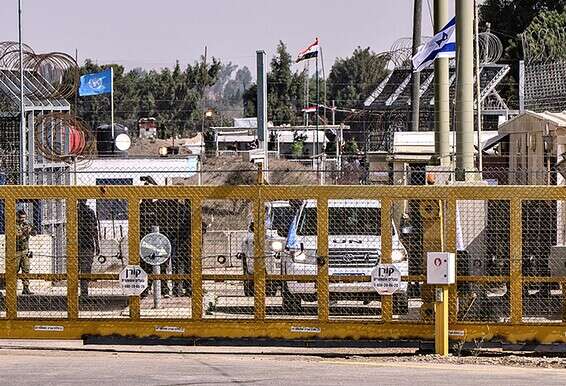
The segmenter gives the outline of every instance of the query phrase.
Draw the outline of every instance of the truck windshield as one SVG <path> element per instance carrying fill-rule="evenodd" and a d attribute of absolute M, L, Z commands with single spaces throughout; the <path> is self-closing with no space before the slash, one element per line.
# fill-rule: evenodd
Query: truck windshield
<path fill-rule="evenodd" d="M 380 208 L 372 207 L 331 207 L 329 210 L 329 235 L 362 235 L 381 236 L 381 231 Z M 317 234 L 317 211 L 315 207 L 304 208 L 299 224 L 298 235 L 313 236 Z"/>

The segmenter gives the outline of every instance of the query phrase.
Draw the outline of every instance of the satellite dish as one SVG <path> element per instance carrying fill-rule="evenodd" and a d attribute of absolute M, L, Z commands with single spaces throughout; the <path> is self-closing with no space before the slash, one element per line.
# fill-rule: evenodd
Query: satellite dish
<path fill-rule="evenodd" d="M 122 151 L 126 151 L 130 148 L 131 144 L 131 140 L 129 136 L 123 133 L 116 136 L 115 141 L 115 145 L 118 150 Z"/>
<path fill-rule="evenodd" d="M 151 265 L 160 265 L 167 261 L 171 254 L 171 244 L 168 238 L 164 235 L 160 233 L 155 232 L 147 234 L 143 237 L 140 243 L 140 256 L 145 262 Z"/>

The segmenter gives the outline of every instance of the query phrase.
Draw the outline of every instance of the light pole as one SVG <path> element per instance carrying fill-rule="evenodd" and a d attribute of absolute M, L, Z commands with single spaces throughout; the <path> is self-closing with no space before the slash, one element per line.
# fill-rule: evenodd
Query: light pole
<path fill-rule="evenodd" d="M 20 185 L 26 183 L 25 173 L 26 167 L 25 169 L 26 133 L 25 126 L 26 122 L 25 117 L 24 92 L 24 79 L 23 56 L 22 26 L 22 0 L 18 0 L 18 25 L 19 47 L 19 60 L 20 82 L 20 109 L 19 152 Z"/>

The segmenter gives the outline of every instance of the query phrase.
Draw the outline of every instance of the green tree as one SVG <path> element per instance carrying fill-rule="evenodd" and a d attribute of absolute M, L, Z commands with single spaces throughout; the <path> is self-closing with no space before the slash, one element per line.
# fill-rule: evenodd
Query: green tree
<path fill-rule="evenodd" d="M 523 59 L 523 52 L 520 34 L 524 32 L 531 23 L 541 12 L 548 11 L 563 11 L 566 6 L 566 0 L 485 0 L 480 6 L 480 19 L 481 23 L 480 27 L 485 31 L 486 23 L 490 23 L 492 32 L 498 36 L 503 42 L 505 53 L 505 58 L 511 60 Z"/>
<path fill-rule="evenodd" d="M 566 60 L 566 12 L 564 9 L 562 12 L 552 11 L 545 11 L 536 16 L 523 34 L 523 38 L 529 51 L 528 54 L 531 59 L 540 59 L 544 58 L 552 60 Z"/>
<path fill-rule="evenodd" d="M 387 58 L 370 50 L 370 48 L 365 48 L 357 47 L 349 58 L 338 58 L 332 67 L 328 79 L 328 100 L 335 100 L 338 106 L 346 108 L 351 108 L 358 107 L 371 93 L 389 72 L 386 68 L 387 62 Z"/>
<path fill-rule="evenodd" d="M 294 125 L 302 123 L 301 111 L 304 103 L 302 89 L 304 82 L 305 73 L 292 70 L 293 61 L 291 55 L 288 53 L 286 45 L 280 40 L 277 49 L 277 53 L 270 63 L 270 70 L 267 76 L 267 89 L 268 119 L 277 125 L 284 124 L 289 124 Z M 257 115 L 256 111 L 257 105 L 257 88 L 255 84 L 244 92 L 244 112 L 246 116 L 253 117 Z"/>

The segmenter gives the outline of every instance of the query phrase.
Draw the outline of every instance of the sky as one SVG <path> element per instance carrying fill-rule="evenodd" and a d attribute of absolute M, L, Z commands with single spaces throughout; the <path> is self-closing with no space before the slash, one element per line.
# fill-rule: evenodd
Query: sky
<path fill-rule="evenodd" d="M 377 52 L 388 50 L 398 38 L 410 37 L 412 33 L 413 0 L 282 0 L 164 0 L 158 1 L 138 0 L 23 0 L 23 40 L 32 46 L 36 52 L 61 51 L 74 56 L 77 48 L 80 63 L 89 57 L 100 64 L 119 63 L 128 68 L 140 67 L 148 69 L 173 66 L 177 59 L 182 65 L 197 60 L 207 45 L 209 56 L 214 56 L 225 62 L 248 66 L 255 73 L 255 51 L 262 48 L 271 58 L 279 40 L 285 42 L 293 56 L 318 36 L 323 49 L 325 65 L 328 69 L 337 57 L 348 57 L 357 46 L 368 47 Z M 2 0 L 0 31 L 0 41 L 18 40 L 17 0 Z M 423 35 L 432 35 L 430 8 L 434 0 L 423 0 Z M 453 0 L 450 0 L 450 13 L 454 13 Z"/>

